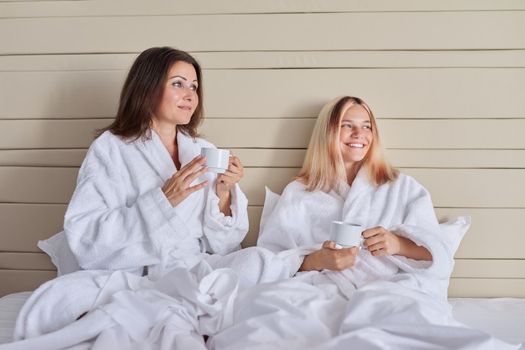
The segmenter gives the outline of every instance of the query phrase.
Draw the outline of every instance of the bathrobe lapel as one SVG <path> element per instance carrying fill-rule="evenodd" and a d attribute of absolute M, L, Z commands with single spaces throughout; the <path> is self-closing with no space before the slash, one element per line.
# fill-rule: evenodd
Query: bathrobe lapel
<path fill-rule="evenodd" d="M 182 166 L 184 166 L 193 160 L 196 156 L 200 155 L 201 146 L 195 139 L 189 136 L 185 135 L 181 132 L 177 132 L 177 139 L 179 156 L 179 160 Z"/>
<path fill-rule="evenodd" d="M 162 184 L 177 172 L 176 167 L 168 151 L 155 131 L 151 130 L 151 139 L 137 142 L 137 146 L 144 155 L 147 160 L 162 180 Z M 196 156 L 200 153 L 200 145 L 195 139 L 178 132 L 177 135 L 178 150 L 181 167 L 186 165 Z M 184 222 L 188 222 L 196 212 L 201 212 L 197 209 L 201 207 L 204 200 L 204 191 L 202 190 L 193 193 L 187 198 L 176 206 L 176 212 Z M 191 184 L 193 185 L 202 182 L 198 179 Z"/>
<path fill-rule="evenodd" d="M 157 133 L 151 129 L 150 130 L 151 139 L 143 140 L 137 140 L 136 144 L 139 151 L 144 154 L 145 159 L 160 177 L 163 183 L 176 172 L 176 167 L 167 150 Z"/>
<path fill-rule="evenodd" d="M 342 221 L 354 223 L 362 225 L 366 228 L 370 213 L 371 201 L 372 197 L 371 195 L 374 189 L 373 185 L 369 183 L 367 168 L 362 167 L 359 171 L 351 186 L 346 188 L 346 192 L 347 192 L 342 211 Z"/>

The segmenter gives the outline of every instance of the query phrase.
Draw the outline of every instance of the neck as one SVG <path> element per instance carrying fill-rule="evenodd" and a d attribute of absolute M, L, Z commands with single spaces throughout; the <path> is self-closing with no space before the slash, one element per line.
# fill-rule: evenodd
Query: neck
<path fill-rule="evenodd" d="M 174 161 L 178 169 L 180 168 L 180 164 L 178 158 L 178 152 L 177 137 L 176 139 L 177 134 L 177 130 L 176 125 L 171 124 L 167 123 L 162 124 L 152 120 L 152 124 L 151 126 L 154 131 L 158 134 L 161 141 L 166 148 L 171 157 Z"/>
<path fill-rule="evenodd" d="M 361 163 L 359 162 L 354 162 L 350 163 L 346 163 L 345 166 L 347 179 L 347 183 L 351 186 L 357 174 L 361 167 Z"/>
<path fill-rule="evenodd" d="M 152 127 L 157 133 L 161 139 L 161 140 L 166 141 L 170 143 L 174 142 L 177 132 L 177 126 L 170 123 L 164 123 L 153 120 L 152 123 Z"/>

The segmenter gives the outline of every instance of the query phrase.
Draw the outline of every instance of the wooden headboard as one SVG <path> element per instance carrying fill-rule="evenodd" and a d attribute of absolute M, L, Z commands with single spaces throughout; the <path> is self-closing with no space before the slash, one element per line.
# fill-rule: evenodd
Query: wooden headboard
<path fill-rule="evenodd" d="M 33 288 L 56 275 L 51 262 L 36 246 L 36 242 L 61 230 L 63 215 L 75 185 L 77 171 L 96 128 L 107 125 L 115 113 L 120 88 L 130 64 L 139 52 L 151 46 L 168 45 L 190 51 L 203 63 L 206 119 L 201 132 L 218 146 L 228 148 L 241 157 L 247 170 L 242 185 L 250 201 L 250 231 L 244 245 L 255 244 L 266 185 L 278 193 L 299 170 L 316 115 L 323 104 L 335 96 L 350 94 L 364 98 L 374 110 L 390 161 L 430 189 L 439 218 L 471 214 L 473 223 L 457 253 L 456 267 L 449 292 L 451 296 L 489 297 L 498 296 L 525 297 L 525 234 L 524 229 L 525 199 L 525 3 L 501 0 L 479 4 L 468 0 L 425 3 L 377 1 L 364 3 L 358 1 L 312 2 L 275 0 L 262 2 L 228 1 L 229 8 L 216 2 L 119 0 L 108 2 L 100 0 L 0 2 L 0 226 L 0 295 Z"/>

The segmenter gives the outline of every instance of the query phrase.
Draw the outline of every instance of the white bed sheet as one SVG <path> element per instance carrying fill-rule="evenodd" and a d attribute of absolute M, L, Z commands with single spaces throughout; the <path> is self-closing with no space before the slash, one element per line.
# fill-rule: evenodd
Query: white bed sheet
<path fill-rule="evenodd" d="M 31 292 L 21 292 L 15 293 L 0 298 L 0 343 L 5 343 L 11 341 L 17 315 L 19 311 L 22 307 L 24 303 L 31 294 Z"/>
<path fill-rule="evenodd" d="M 480 299 L 468 298 L 456 298 L 450 300 L 455 317 L 460 321 L 474 328 L 480 329 L 492 335 L 508 342 L 515 343 L 525 342 L 525 299 L 509 298 Z M 0 298 L 0 343 L 10 342 L 14 327 L 17 314 L 25 301 L 32 292 L 21 292 L 11 294 Z"/>

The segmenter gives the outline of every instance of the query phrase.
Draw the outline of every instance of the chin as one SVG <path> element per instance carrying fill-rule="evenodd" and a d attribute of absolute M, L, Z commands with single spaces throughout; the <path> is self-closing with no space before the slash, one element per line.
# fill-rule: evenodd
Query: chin
<path fill-rule="evenodd" d="M 191 120 L 191 116 L 188 118 L 178 118 L 177 126 L 178 125 L 185 125 L 189 124 Z"/>

